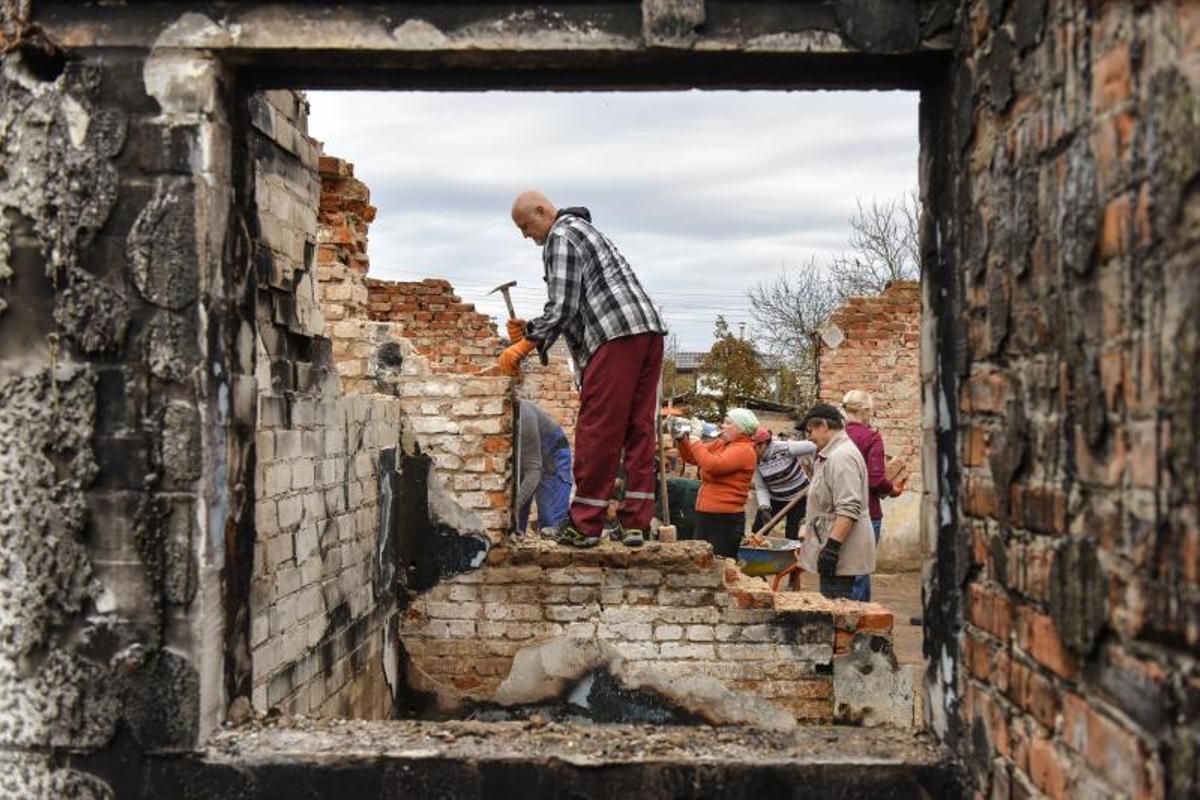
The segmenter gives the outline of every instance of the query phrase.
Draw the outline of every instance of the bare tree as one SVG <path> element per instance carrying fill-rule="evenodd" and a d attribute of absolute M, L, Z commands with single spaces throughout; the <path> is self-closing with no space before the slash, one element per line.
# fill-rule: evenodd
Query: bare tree
<path fill-rule="evenodd" d="M 767 350 L 780 357 L 790 373 L 788 402 L 804 408 L 816 400 L 815 336 L 830 314 L 849 297 L 880 294 L 891 280 L 919 278 L 920 266 L 918 235 L 919 195 L 913 190 L 899 198 L 881 201 L 873 199 L 868 203 L 858 199 L 856 212 L 850 218 L 849 250 L 833 259 L 827 268 L 820 267 L 814 259 L 775 278 L 758 284 L 746 293 L 755 321 L 754 334 Z"/>
<path fill-rule="evenodd" d="M 857 211 L 849 219 L 850 235 L 848 251 L 832 260 L 830 274 L 840 299 L 881 293 L 890 281 L 919 278 L 920 272 L 920 259 L 918 235 L 920 200 L 915 189 L 898 198 L 880 201 L 874 198 L 865 205 L 861 198 L 857 202 Z"/>
<path fill-rule="evenodd" d="M 772 353 L 784 356 L 812 347 L 812 336 L 840 301 L 834 285 L 814 259 L 775 278 L 757 284 L 746 292 L 755 322 L 754 335 Z"/>
<path fill-rule="evenodd" d="M 781 400 L 804 408 L 814 402 L 816 392 L 814 338 L 818 329 L 840 302 L 835 286 L 812 258 L 806 263 L 769 281 L 758 284 L 746 292 L 754 319 L 754 335 L 768 351 L 780 357 L 792 380 L 787 381 L 787 395 Z"/>

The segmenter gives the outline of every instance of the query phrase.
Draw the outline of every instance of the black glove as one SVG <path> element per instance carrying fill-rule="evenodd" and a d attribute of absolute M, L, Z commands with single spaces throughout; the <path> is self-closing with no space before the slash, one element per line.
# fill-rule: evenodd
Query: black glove
<path fill-rule="evenodd" d="M 771 518 L 769 507 L 759 507 L 756 514 L 753 527 L 755 531 L 757 531 L 764 527 Z"/>
<path fill-rule="evenodd" d="M 822 576 L 831 577 L 836 575 L 837 567 L 840 554 L 841 542 L 830 538 L 826 542 L 819 553 L 817 561 L 817 568 L 818 574 Z"/>

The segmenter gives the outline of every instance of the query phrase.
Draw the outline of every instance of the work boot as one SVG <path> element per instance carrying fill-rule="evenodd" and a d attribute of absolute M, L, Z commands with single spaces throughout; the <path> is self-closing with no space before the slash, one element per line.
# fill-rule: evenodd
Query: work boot
<path fill-rule="evenodd" d="M 644 534 L 641 529 L 633 528 L 623 530 L 623 535 L 621 540 L 624 545 L 628 547 L 640 547 L 645 543 Z"/>
<path fill-rule="evenodd" d="M 555 539 L 559 545 L 570 546 L 580 548 L 589 548 L 600 544 L 600 536 L 588 536 L 578 529 L 569 518 L 559 526 Z"/>

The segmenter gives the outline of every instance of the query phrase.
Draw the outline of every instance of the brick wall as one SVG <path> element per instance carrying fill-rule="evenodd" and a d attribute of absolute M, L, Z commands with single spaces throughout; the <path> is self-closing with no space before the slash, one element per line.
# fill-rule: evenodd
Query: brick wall
<path fill-rule="evenodd" d="M 821 401 L 839 404 L 846 391 L 860 388 L 871 393 L 874 405 L 872 424 L 882 434 L 888 458 L 899 457 L 907 460 L 911 473 L 908 490 L 919 492 L 921 487 L 920 464 L 921 451 L 919 345 L 921 311 L 920 286 L 916 281 L 894 281 L 881 295 L 851 298 L 833 313 L 821 330 L 818 351 L 818 394 Z"/>
<path fill-rule="evenodd" d="M 949 226 L 938 220 L 938 238 L 956 253 L 961 272 L 942 291 L 961 292 L 962 313 L 946 325 L 941 371 L 962 371 L 959 396 L 941 400 L 957 406 L 962 522 L 965 623 L 958 635 L 962 661 L 954 679 L 941 671 L 930 706 L 945 708 L 951 692 L 961 700 L 963 750 L 981 796 L 1195 796 L 1200 790 L 1198 706 L 1200 699 L 1200 527 L 1197 516 L 1200 271 L 1196 270 L 1200 195 L 1194 190 L 1200 169 L 1200 15 L 1194 2 L 1052 2 L 1046 3 L 964 3 L 959 43 L 961 63 L 943 96 L 956 98 L 951 138 L 938 145 L 955 154 L 944 181 L 930 189 L 954 197 L 959 214 Z M 926 400 L 936 405 L 943 379 L 935 377 Z"/>
<path fill-rule="evenodd" d="M 459 299 L 447 281 L 391 282 L 369 279 L 368 228 L 375 215 L 368 189 L 346 161 L 323 155 L 305 131 L 307 110 L 301 94 L 266 91 L 251 100 L 257 235 L 255 261 L 259 265 L 256 535 L 251 591 L 251 652 L 254 707 L 328 716 L 380 717 L 391 713 L 394 646 L 386 645 L 396 616 L 394 592 L 375 566 L 382 542 L 396 533 L 382 528 L 381 486 L 388 478 L 382 459 L 418 449 L 430 457 L 429 506 L 436 521 L 462 533 L 482 533 L 499 542 L 510 527 L 512 380 L 495 372 L 495 357 L 503 346 L 490 319 Z M 573 426 L 576 397 L 561 358 L 547 367 L 531 366 L 525 390 Z"/>
<path fill-rule="evenodd" d="M 465 303 L 454 292 L 449 282 L 443 279 L 429 278 L 419 282 L 394 282 L 368 278 L 366 282 L 369 293 L 369 315 L 372 320 L 393 322 L 400 334 L 411 340 L 415 347 L 429 362 L 435 372 L 461 373 L 480 372 L 494 368 L 501 344 L 494 324 L 489 316 L 475 311 L 473 304 Z"/>
<path fill-rule="evenodd" d="M 407 675 L 415 688 L 433 692 L 448 706 L 464 699 L 488 700 L 509 672 L 515 653 L 524 646 L 558 636 L 602 639 L 614 645 L 626 660 L 650 666 L 670 676 L 707 675 L 730 687 L 759 694 L 805 721 L 830 721 L 847 712 L 836 705 L 833 661 L 847 652 L 856 633 L 865 632 L 891 639 L 892 615 L 879 605 L 827 600 L 813 593 L 772 593 L 762 579 L 744 577 L 721 559 L 715 559 L 707 543 L 688 542 L 666 547 L 652 544 L 641 550 L 603 547 L 592 551 L 567 551 L 554 545 L 532 544 L 492 550 L 483 569 L 451 577 L 418 597 L 406 611 L 399 633 L 409 660 Z"/>
<path fill-rule="evenodd" d="M 389 717 L 393 700 L 384 665 L 396 655 L 384 644 L 396 614 L 394 594 L 376 572 L 374 555 L 381 536 L 381 450 L 397 450 L 401 427 L 400 401 L 385 395 L 344 394 L 334 352 L 341 343 L 321 335 L 361 299 L 355 291 L 333 299 L 318 297 L 314 258 L 318 235 L 319 145 L 306 134 L 307 107 L 300 93 L 281 91 L 252 95 L 250 145 L 253 154 L 257 233 L 255 261 L 259 266 L 257 383 L 259 387 L 256 450 L 255 542 L 251 592 L 252 704 L 261 711 L 275 706 L 289 713 L 367 718 Z M 352 272 L 356 257 L 351 239 L 343 236 L 331 262 L 323 245 L 322 275 L 336 269 Z M 341 236 L 325 232 L 335 221 L 322 209 L 320 241 Z"/>
<path fill-rule="evenodd" d="M 399 334 L 409 339 L 417 351 L 426 358 L 435 373 L 467 374 L 476 373 L 494 374 L 497 353 L 508 343 L 501 340 L 490 317 L 476 311 L 473 304 L 463 302 L 447 280 L 430 278 L 419 282 L 397 282 L 368 278 L 365 283 L 369 291 L 369 316 L 372 320 L 393 322 Z M 578 396 L 565 345 L 559 341 L 551 351 L 548 365 L 542 365 L 534 355 L 526 359 L 522 367 L 522 379 L 517 385 L 518 396 L 536 402 L 562 425 L 571 443 L 578 410 Z"/>
<path fill-rule="evenodd" d="M 370 264 L 367 248 L 369 223 L 376 217 L 368 187 L 354 175 L 353 164 L 324 154 L 320 159 L 321 194 L 316 257 L 325 326 L 344 389 L 350 392 L 382 392 L 400 397 L 403 411 L 412 421 L 413 440 L 433 459 L 436 483 L 466 513 L 455 515 L 466 529 L 482 529 L 498 541 L 508 530 L 513 383 L 495 371 L 496 356 L 507 343 L 499 338 L 493 320 L 457 295 L 448 280 L 431 278 L 410 283 L 367 278 Z M 564 346 L 554 348 L 547 366 L 527 358 L 516 391 L 519 396 L 535 401 L 560 422 L 572 442 L 579 401 Z"/>
<path fill-rule="evenodd" d="M 898 456 L 906 461 L 910 470 L 905 492 L 896 498 L 885 498 L 882 503 L 884 527 L 877 555 L 879 571 L 917 570 L 921 565 L 920 494 L 922 489 L 921 448 L 922 443 L 919 350 L 921 313 L 920 284 L 912 281 L 894 281 L 878 296 L 854 297 L 834 312 L 821 330 L 818 345 L 818 395 L 821 400 L 837 405 L 849 389 L 864 389 L 871 393 L 874 405 L 872 424 L 882 435 L 888 460 Z"/>

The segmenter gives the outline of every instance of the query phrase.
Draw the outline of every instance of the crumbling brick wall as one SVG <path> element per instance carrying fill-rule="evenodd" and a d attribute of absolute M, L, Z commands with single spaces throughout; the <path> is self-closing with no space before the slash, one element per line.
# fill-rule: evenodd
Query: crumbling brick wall
<path fill-rule="evenodd" d="M 962 659 L 954 679 L 942 671 L 931 698 L 936 729 L 954 693 L 952 714 L 962 713 L 961 746 L 981 794 L 1006 795 L 1184 797 L 1200 792 L 1196 680 L 1200 642 L 1200 526 L 1198 518 L 1200 272 L 1196 267 L 1200 229 L 1200 71 L 1200 14 L 1195 3 L 994 3 L 978 1 L 963 4 L 957 70 L 941 96 L 954 98 L 942 138 L 922 143 L 957 155 L 929 188 L 932 196 L 955 197 L 956 217 L 930 222 L 926 247 L 940 239 L 959 261 L 957 276 L 935 275 L 928 302 L 961 292 L 962 310 L 942 319 L 941 370 L 963 374 L 958 397 L 942 395 L 946 383 L 931 372 L 925 402 L 944 426 L 957 410 L 962 522 L 965 623 L 958 635 Z M 930 531 L 949 511 L 929 508 Z M 942 586 L 955 580 L 941 568 L 930 572 Z M 927 463 L 927 485 L 944 466 Z"/>
<path fill-rule="evenodd" d="M 853 297 L 835 311 L 818 334 L 818 392 L 820 400 L 837 405 L 848 390 L 859 389 L 870 391 L 875 409 L 871 424 L 881 432 L 887 457 L 903 459 L 909 468 L 906 490 L 900 497 L 883 499 L 884 528 L 878 551 L 879 571 L 914 570 L 920 567 L 922 552 L 920 540 L 920 508 L 922 443 L 919 350 L 921 315 L 920 284 L 914 281 L 892 281 L 881 295 Z"/>
<path fill-rule="evenodd" d="M 833 313 L 819 333 L 818 360 L 818 392 L 820 400 L 837 405 L 848 390 L 860 388 L 871 393 L 874 406 L 872 424 L 882 434 L 888 458 L 906 459 L 912 473 L 908 490 L 921 491 L 920 456 L 921 451 L 919 345 L 921 307 L 919 283 L 912 281 L 892 281 L 882 294 L 851 298 Z"/>
<path fill-rule="evenodd" d="M 692 542 L 640 550 L 602 548 L 574 553 L 552 545 L 520 545 L 491 551 L 483 569 L 454 576 L 418 596 L 406 611 L 399 633 L 409 662 L 406 671 L 413 688 L 434 693 L 450 706 L 465 699 L 488 701 L 512 668 L 514 655 L 523 647 L 555 637 L 596 638 L 612 643 L 626 660 L 651 667 L 672 677 L 704 675 L 768 699 L 806 722 L 829 722 L 849 712 L 835 703 L 834 659 L 847 654 L 856 633 L 891 638 L 892 615 L 879 605 L 827 600 L 814 593 L 772 593 L 762 579 L 742 577 L 725 559 L 715 559 L 708 544 Z M 907 701 L 911 719 L 911 673 Z"/>
<path fill-rule="evenodd" d="M 353 165 L 325 154 L 320 159 L 321 194 L 316 256 L 322 303 L 335 360 L 345 391 L 390 393 L 399 397 L 405 414 L 412 420 L 412 437 L 432 459 L 437 479 L 497 540 L 508 530 L 511 500 L 507 490 L 511 456 L 512 381 L 496 373 L 496 356 L 505 344 L 491 319 L 458 296 L 448 280 L 433 278 L 412 282 L 389 281 L 366 277 L 371 265 L 367 251 L 368 227 L 376 215 L 367 186 L 355 176 Z M 563 346 L 555 347 L 547 366 L 532 358 L 526 359 L 516 393 L 537 403 L 558 420 L 572 442 L 579 397 Z"/>
<path fill-rule="evenodd" d="M 496 355 L 506 343 L 498 337 L 495 325 L 489 316 L 476 311 L 473 304 L 463 302 L 447 280 L 430 278 L 419 282 L 397 282 L 368 278 L 366 284 L 369 291 L 369 316 L 372 320 L 393 322 L 401 335 L 410 340 L 417 351 L 426 358 L 435 373 L 467 374 L 474 373 L 495 374 Z M 542 365 L 535 356 L 526 359 L 522 366 L 522 377 L 517 386 L 517 395 L 538 404 L 563 426 L 569 441 L 573 442 L 574 426 L 578 411 L 578 395 L 565 346 L 560 341 L 551 351 L 547 365 Z"/>
<path fill-rule="evenodd" d="M 482 531 L 498 541 L 510 528 L 511 380 L 496 373 L 495 361 L 502 344 L 490 319 L 456 296 L 448 281 L 432 278 L 416 282 L 388 282 L 366 277 L 371 265 L 367 249 L 369 224 L 375 217 L 368 187 L 354 175 L 353 165 L 330 155 L 320 157 L 320 213 L 317 231 L 317 258 L 323 308 L 327 317 L 326 331 L 344 391 L 371 395 L 382 394 L 397 398 L 404 420 L 407 447 L 417 446 L 432 459 L 436 510 L 442 521 L 461 531 Z"/>

